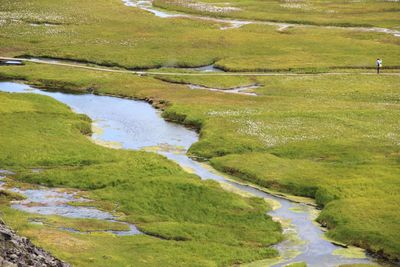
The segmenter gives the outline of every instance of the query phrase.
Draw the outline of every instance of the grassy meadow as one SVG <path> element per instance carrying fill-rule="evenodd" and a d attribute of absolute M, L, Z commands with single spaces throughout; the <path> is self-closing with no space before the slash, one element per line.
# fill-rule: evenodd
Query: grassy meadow
<path fill-rule="evenodd" d="M 398 208 L 400 184 L 400 77 L 398 73 L 400 58 L 400 38 L 387 34 L 350 29 L 298 26 L 279 31 L 275 26 L 252 24 L 237 29 L 219 30 L 223 23 L 183 18 L 158 18 L 144 11 L 124 6 L 120 0 L 77 1 L 65 0 L 61 3 L 49 0 L 0 0 L 0 56 L 28 56 L 61 58 L 118 68 L 139 69 L 162 68 L 177 74 L 140 76 L 29 63 L 23 66 L 0 66 L 0 80 L 20 80 L 39 87 L 51 90 L 86 92 L 144 99 L 163 109 L 163 115 L 166 119 L 196 127 L 200 132 L 200 140 L 189 149 L 190 156 L 209 161 L 216 168 L 248 182 L 288 193 L 315 198 L 322 211 L 317 220 L 329 229 L 328 237 L 365 248 L 378 255 L 391 259 L 400 259 L 400 213 Z M 267 247 L 281 240 L 280 227 L 264 214 L 267 208 L 260 200 L 242 198 L 224 191 L 214 182 L 202 182 L 163 157 L 149 153 L 107 149 L 91 143 L 84 135 L 90 134 L 89 119 L 73 113 L 66 107 L 46 97 L 31 95 L 13 95 L 1 93 L 0 98 L 0 168 L 18 171 L 18 181 L 45 185 L 75 188 L 87 191 L 89 196 L 106 206 L 118 204 L 126 219 L 151 235 L 117 238 L 108 234 L 78 235 L 29 224 L 29 215 L 2 206 L 3 218 L 18 230 L 62 258 L 78 266 L 145 265 L 175 265 L 223 266 L 275 256 L 277 252 Z M 369 25 L 395 29 L 398 24 L 398 3 L 387 1 L 310 1 L 304 2 L 241 0 L 232 0 L 227 6 L 216 0 L 201 1 L 205 6 L 236 7 L 241 10 L 214 13 L 195 6 L 189 8 L 181 3 L 196 3 L 191 1 L 156 0 L 155 4 L 166 8 L 212 16 L 326 25 Z M 226 71 L 255 71 L 289 73 L 315 73 L 311 75 L 281 76 L 185 76 L 170 67 L 193 67 L 212 64 Z M 257 84 L 256 97 L 188 89 L 188 83 L 222 89 Z M 392 75 L 372 75 L 376 57 L 384 58 L 384 68 L 391 68 Z M 85 228 L 89 222 L 77 220 L 64 223 Z M 49 224 L 60 225 L 59 218 L 46 218 Z M 43 173 L 31 173 L 32 168 L 45 168 Z M 95 227 L 116 227 L 97 223 Z M 103 257 L 98 259 L 93 251 L 98 251 Z M 338 75 L 331 72 L 347 72 Z"/>
<path fill-rule="evenodd" d="M 266 0 L 232 0 L 227 3 L 225 0 L 208 0 L 198 1 L 192 0 L 188 1 L 176 0 L 155 0 L 155 6 L 167 9 L 189 13 L 218 17 L 232 18 L 252 20 L 308 24 L 312 25 L 349 26 L 370 26 L 392 28 L 396 28 L 400 21 L 398 16 L 399 6 L 395 1 L 379 1 L 375 0 L 363 1 L 343 1 L 339 0 L 329 1 L 314 0 L 304 1 L 294 1 L 286 0 L 282 1 Z"/>
<path fill-rule="evenodd" d="M 284 266 L 287 267 L 307 267 L 307 265 L 303 262 L 297 262 L 299 263 L 294 263 Z"/>
<path fill-rule="evenodd" d="M 220 30 L 221 24 L 209 21 L 180 18 L 163 19 L 141 10 L 124 6 L 121 0 L 82 1 L 74 0 L 66 0 L 61 4 L 50 0 L 18 1 L 2 0 L 0 8 L 1 15 L 0 26 L 0 55 L 5 56 L 19 56 L 24 55 L 56 57 L 84 61 L 110 66 L 118 66 L 126 68 L 151 68 L 167 66 L 199 66 L 214 63 L 222 69 L 236 71 L 271 71 L 293 70 L 320 71 L 332 68 L 373 67 L 377 57 L 383 57 L 385 67 L 399 67 L 400 53 L 398 47 L 400 40 L 392 35 L 358 31 L 325 28 L 295 27 L 280 32 L 276 26 L 258 25 L 248 25 L 238 29 Z"/>

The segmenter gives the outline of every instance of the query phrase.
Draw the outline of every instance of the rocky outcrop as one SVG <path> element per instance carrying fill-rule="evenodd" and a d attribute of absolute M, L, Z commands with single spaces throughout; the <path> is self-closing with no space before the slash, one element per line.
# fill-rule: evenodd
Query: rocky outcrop
<path fill-rule="evenodd" d="M 54 257 L 49 253 L 40 248 L 36 247 L 30 240 L 24 237 L 20 237 L 0 220 L 0 267 L 70 267 L 71 265 L 64 262 Z"/>

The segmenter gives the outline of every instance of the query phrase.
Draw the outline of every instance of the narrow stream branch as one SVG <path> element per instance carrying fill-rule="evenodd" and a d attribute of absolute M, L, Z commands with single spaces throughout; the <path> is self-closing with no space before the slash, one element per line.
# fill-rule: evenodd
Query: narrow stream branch
<path fill-rule="evenodd" d="M 357 74 L 358 75 L 376 75 L 376 72 L 359 72 L 355 73 L 351 72 L 339 72 L 313 73 L 301 73 L 279 72 L 231 72 L 217 71 L 218 69 L 211 71 L 178 72 L 156 71 L 139 71 L 124 69 L 117 69 L 106 67 L 96 67 L 89 64 L 83 64 L 80 62 L 68 61 L 73 63 L 63 63 L 62 60 L 44 60 L 21 58 L 0 57 L 0 61 L 10 62 L 5 65 L 22 65 L 27 62 L 65 67 L 90 70 L 114 73 L 122 73 L 143 76 L 141 75 L 154 76 L 233 76 L 254 77 L 261 76 L 259 77 L 278 76 L 340 76 Z M 400 73 L 392 72 L 385 73 L 380 73 L 380 76 L 400 76 Z M 204 67 L 200 67 L 198 68 L 186 68 L 189 69 L 199 69 Z M 393 69 L 399 69 L 396 65 L 395 67 L 390 67 Z M 360 68 L 364 70 L 369 68 Z"/>
<path fill-rule="evenodd" d="M 122 224 L 127 225 L 130 230 L 105 230 L 82 232 L 76 229 L 70 228 L 58 228 L 61 230 L 79 233 L 104 232 L 109 232 L 121 236 L 142 234 L 135 225 L 124 222 L 118 221 L 118 218 L 109 212 L 103 211 L 93 207 L 70 205 L 71 202 L 78 203 L 89 203 L 91 200 L 77 196 L 78 191 L 72 192 L 65 191 L 64 189 L 40 187 L 38 188 L 25 189 L 15 188 L 8 188 L 3 178 L 11 177 L 15 174 L 6 170 L 0 170 L 0 189 L 9 190 L 24 196 L 23 200 L 12 201 L 11 207 L 18 210 L 34 214 L 45 215 L 54 215 L 76 219 L 93 219 Z M 45 224 L 41 221 L 35 220 L 31 223 L 40 224 Z"/>

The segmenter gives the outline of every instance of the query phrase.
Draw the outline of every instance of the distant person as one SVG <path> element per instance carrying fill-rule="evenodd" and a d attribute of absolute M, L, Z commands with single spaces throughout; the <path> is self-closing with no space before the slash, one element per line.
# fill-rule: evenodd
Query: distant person
<path fill-rule="evenodd" d="M 382 60 L 378 58 L 376 61 L 376 64 L 377 74 L 380 74 L 380 71 L 382 67 Z"/>

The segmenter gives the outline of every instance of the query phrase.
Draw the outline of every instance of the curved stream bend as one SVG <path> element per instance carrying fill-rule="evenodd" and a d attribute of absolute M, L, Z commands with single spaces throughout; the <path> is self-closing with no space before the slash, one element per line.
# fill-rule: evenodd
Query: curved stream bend
<path fill-rule="evenodd" d="M 337 266 L 341 264 L 362 263 L 369 263 L 373 262 L 364 253 L 357 258 L 347 258 L 337 254 L 344 249 L 324 239 L 322 230 L 314 221 L 316 212 L 315 208 L 304 204 L 296 203 L 268 194 L 254 187 L 238 183 L 230 180 L 210 167 L 195 161 L 186 156 L 186 152 L 192 144 L 198 141 L 198 135 L 193 131 L 179 125 L 167 122 L 161 118 L 160 113 L 150 105 L 144 102 L 106 96 L 88 95 L 76 95 L 38 90 L 22 84 L 5 82 L 0 82 L 0 91 L 20 93 L 34 93 L 49 96 L 70 106 L 75 112 L 85 114 L 91 118 L 95 127 L 103 128 L 101 134 L 95 133 L 92 137 L 94 141 L 109 142 L 118 142 L 123 149 L 150 149 L 163 155 L 176 162 L 184 168 L 192 171 L 203 179 L 211 179 L 220 183 L 224 187 L 230 187 L 237 191 L 263 198 L 270 201 L 278 202 L 281 206 L 268 214 L 283 222 L 284 232 L 288 238 L 283 242 L 276 245 L 282 258 L 280 262 L 275 265 L 269 262 L 262 265 L 283 266 L 292 262 L 304 261 L 311 267 Z"/>

